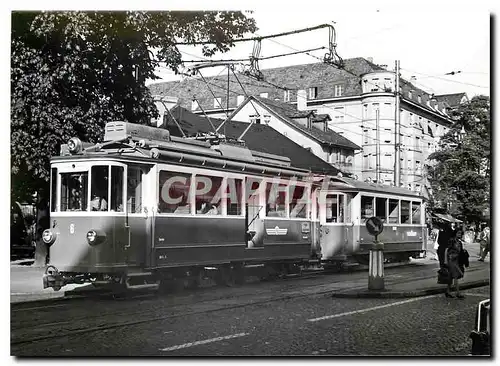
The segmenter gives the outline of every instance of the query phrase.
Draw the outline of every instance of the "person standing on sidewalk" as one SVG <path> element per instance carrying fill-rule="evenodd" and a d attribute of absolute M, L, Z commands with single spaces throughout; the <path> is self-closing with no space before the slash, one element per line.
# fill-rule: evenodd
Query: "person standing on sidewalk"
<path fill-rule="evenodd" d="M 464 296 L 460 293 L 459 284 L 459 279 L 463 278 L 465 270 L 465 264 L 461 258 L 462 258 L 461 254 L 463 250 L 462 236 L 462 232 L 459 230 L 457 230 L 452 238 L 451 238 L 449 247 L 445 251 L 444 265 L 447 267 L 451 281 L 447 284 L 447 290 L 445 294 L 446 297 L 450 298 L 454 297 L 451 293 L 451 289 L 452 281 L 454 282 L 456 293 L 456 297 L 463 300 Z"/>
<path fill-rule="evenodd" d="M 484 261 L 485 257 L 486 257 L 490 250 L 490 229 L 487 225 L 483 230 L 480 237 L 480 256 L 479 261 Z"/>
<path fill-rule="evenodd" d="M 454 231 L 450 223 L 444 222 L 440 222 L 438 226 L 439 226 L 439 230 L 437 239 L 438 241 L 438 247 L 437 252 L 440 266 L 443 267 L 445 260 L 445 250 L 450 246 L 450 241 L 454 235 Z"/>

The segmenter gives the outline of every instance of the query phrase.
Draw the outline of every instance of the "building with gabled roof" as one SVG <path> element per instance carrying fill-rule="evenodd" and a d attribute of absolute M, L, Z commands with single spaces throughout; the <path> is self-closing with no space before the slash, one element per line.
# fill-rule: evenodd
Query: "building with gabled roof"
<path fill-rule="evenodd" d="M 469 100 L 466 94 L 467 93 L 461 92 L 463 93 L 454 93 L 450 94 L 436 95 L 434 96 L 437 101 L 444 104 L 445 105 L 451 110 L 455 110 L 457 108 L 461 105 L 468 102 Z"/>

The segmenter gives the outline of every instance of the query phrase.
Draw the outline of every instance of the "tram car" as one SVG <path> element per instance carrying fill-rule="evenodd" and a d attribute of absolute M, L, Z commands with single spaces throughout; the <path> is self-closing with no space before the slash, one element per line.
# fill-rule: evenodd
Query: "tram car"
<path fill-rule="evenodd" d="M 402 188 L 392 187 L 380 184 L 363 182 L 350 178 L 331 177 L 328 182 L 314 192 L 317 212 L 313 217 L 313 226 L 318 228 L 319 233 L 316 245 L 318 255 L 325 265 L 340 266 L 350 260 L 364 264 L 368 263 L 369 253 L 375 238 L 367 231 L 366 222 L 370 217 L 376 216 L 382 220 L 384 227 L 383 231 L 378 236 L 378 241 L 384 244 L 384 257 L 386 262 L 406 263 L 411 257 L 416 259 L 425 257 L 427 233 L 425 222 L 425 203 L 422 196 L 415 192 Z"/>
<path fill-rule="evenodd" d="M 414 255 L 423 250 L 423 204 L 420 197 L 409 191 L 372 186 L 351 179 L 311 175 L 309 171 L 292 167 L 288 158 L 247 149 L 243 144 L 215 138 L 208 141 L 171 136 L 167 130 L 123 122 L 106 123 L 103 143 L 91 145 L 74 138 L 61 147 L 61 154 L 51 159 L 50 228 L 44 231 L 42 238 L 50 247 L 50 263 L 43 278 L 43 287 L 58 290 L 66 284 L 90 282 L 97 286 L 127 289 L 158 289 L 163 283 L 186 277 L 195 284 L 208 275 L 220 283 L 229 284 L 242 282 L 247 271 L 255 267 L 262 273 L 287 273 L 314 263 L 334 263 L 349 257 L 367 258 L 371 240 L 364 227 L 365 218 L 375 215 L 385 218 L 387 225 L 379 239 L 386 242 L 386 255 L 403 256 Z"/>
<path fill-rule="evenodd" d="M 164 281 L 184 275 L 195 277 L 208 268 L 217 268 L 223 279 L 241 280 L 241 266 L 265 263 L 274 267 L 293 266 L 309 259 L 312 245 L 308 206 L 297 202 L 310 194 L 311 183 L 307 181 L 308 171 L 291 167 L 288 158 L 252 151 L 243 146 L 222 142 L 218 144 L 193 139 L 170 136 L 167 130 L 121 122 L 110 122 L 105 127 L 104 143 L 88 146 L 77 139 L 71 139 L 51 161 L 51 197 L 50 228 L 43 233 L 43 239 L 50 247 L 50 262 L 43 280 L 44 288 L 52 287 L 56 290 L 69 283 L 91 282 L 97 285 L 118 284 L 130 289 L 156 288 Z M 289 184 L 293 180 L 295 196 L 288 194 Z"/>

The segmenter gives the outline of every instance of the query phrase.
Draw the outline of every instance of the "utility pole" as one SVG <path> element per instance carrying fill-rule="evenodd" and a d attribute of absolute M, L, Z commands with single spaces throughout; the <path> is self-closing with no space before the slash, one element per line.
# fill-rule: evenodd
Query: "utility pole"
<path fill-rule="evenodd" d="M 375 111 L 376 119 L 376 179 L 377 183 L 379 183 L 380 177 L 380 135 L 379 124 L 380 116 L 379 118 L 380 112 L 381 111 L 377 108 Z"/>
<path fill-rule="evenodd" d="M 396 60 L 395 63 L 395 147 L 394 178 L 394 185 L 399 188 L 400 184 L 400 67 L 399 60 Z"/>

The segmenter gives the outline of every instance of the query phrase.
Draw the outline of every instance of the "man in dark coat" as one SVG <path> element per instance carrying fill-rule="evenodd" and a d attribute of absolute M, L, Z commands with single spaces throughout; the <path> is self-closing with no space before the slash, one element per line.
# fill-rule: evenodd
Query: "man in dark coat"
<path fill-rule="evenodd" d="M 450 245 L 450 240 L 454 237 L 455 233 L 454 229 L 452 228 L 451 223 L 445 222 L 440 222 L 439 225 L 438 243 L 438 247 L 437 252 L 440 266 L 444 266 L 444 257 L 446 248 Z"/>

